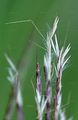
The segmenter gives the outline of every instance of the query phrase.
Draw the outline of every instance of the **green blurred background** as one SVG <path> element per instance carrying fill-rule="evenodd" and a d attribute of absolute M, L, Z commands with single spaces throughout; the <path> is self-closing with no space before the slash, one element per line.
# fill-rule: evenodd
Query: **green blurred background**
<path fill-rule="evenodd" d="M 59 16 L 60 20 L 57 32 L 58 38 L 60 45 L 64 43 L 65 40 L 66 45 L 71 42 L 71 50 L 70 55 L 71 53 L 71 59 L 67 69 L 64 73 L 63 76 L 63 88 L 62 86 L 63 92 L 63 99 L 62 103 L 64 108 L 66 109 L 66 113 L 67 117 L 72 116 L 74 117 L 74 120 L 78 120 L 78 79 L 78 63 L 77 65 L 78 59 L 78 30 L 78 0 L 0 0 L 0 120 L 3 120 L 3 116 L 7 105 L 10 92 L 11 88 L 10 84 L 7 80 L 8 71 L 7 70 L 8 65 L 4 55 L 6 52 L 16 65 L 18 69 L 20 74 L 20 78 L 22 82 L 22 91 L 24 103 L 24 109 L 26 120 L 35 120 L 36 118 L 35 107 L 34 92 L 31 83 L 31 81 L 35 82 L 35 70 L 36 58 L 37 56 L 37 60 L 41 65 L 41 72 L 43 69 L 43 56 L 45 51 L 41 48 L 40 49 L 39 45 L 45 47 L 44 44 L 43 39 L 31 23 L 31 22 L 15 24 L 11 24 L 9 25 L 5 24 L 5 23 L 13 21 L 18 21 L 22 20 L 29 19 L 33 20 L 42 34 L 46 37 L 46 34 L 48 30 L 49 32 L 49 27 L 51 27 L 54 20 L 57 15 Z M 13 120 L 16 120 L 16 111 L 13 117 Z"/>

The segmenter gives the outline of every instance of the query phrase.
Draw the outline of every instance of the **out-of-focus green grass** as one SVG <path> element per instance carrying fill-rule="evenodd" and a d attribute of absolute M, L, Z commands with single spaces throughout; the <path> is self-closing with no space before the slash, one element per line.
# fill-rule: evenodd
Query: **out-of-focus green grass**
<path fill-rule="evenodd" d="M 77 54 L 78 48 L 78 13 L 77 15 L 78 7 L 78 1 L 76 0 L 54 0 L 21 0 L 0 0 L 0 120 L 2 120 L 4 115 L 8 100 L 10 91 L 10 85 L 6 78 L 8 74 L 7 69 L 8 65 L 5 59 L 4 54 L 7 53 L 14 62 L 18 68 L 20 74 L 20 78 L 22 82 L 22 91 L 24 103 L 24 107 L 25 115 L 26 119 L 29 120 L 32 118 L 32 120 L 36 119 L 35 106 L 34 94 L 33 89 L 31 84 L 31 80 L 35 81 L 35 76 L 34 78 L 35 71 L 36 57 L 37 55 L 37 59 L 41 64 L 42 66 L 43 60 L 43 55 L 45 51 L 34 44 L 33 41 L 40 45 L 44 46 L 43 38 L 41 37 L 31 23 L 25 23 L 6 25 L 5 23 L 12 21 L 22 20 L 29 19 L 33 20 L 39 29 L 46 38 L 46 33 L 49 29 L 48 26 L 50 26 L 51 27 L 54 20 L 57 15 L 61 18 L 60 19 L 57 32 L 60 45 L 61 44 L 66 40 L 66 44 L 71 43 L 71 60 L 66 71 L 64 72 L 63 79 L 63 88 L 62 86 L 63 92 L 63 104 L 66 109 L 67 116 L 74 116 L 74 120 L 78 120 L 78 97 L 77 93 L 78 89 L 78 64 L 77 66 L 78 58 L 78 52 Z M 13 120 L 16 120 L 16 115 L 14 114 Z"/>

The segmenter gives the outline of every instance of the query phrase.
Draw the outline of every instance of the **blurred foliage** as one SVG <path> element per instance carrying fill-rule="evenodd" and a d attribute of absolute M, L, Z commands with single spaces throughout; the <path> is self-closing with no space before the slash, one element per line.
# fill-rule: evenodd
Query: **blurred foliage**
<path fill-rule="evenodd" d="M 78 89 L 78 79 L 77 81 L 78 73 L 78 67 L 77 63 L 78 59 L 78 52 L 77 54 L 78 48 L 78 19 L 78 12 L 77 14 L 78 8 L 78 0 L 27 0 L 0 0 L 0 120 L 2 120 L 7 106 L 10 90 L 10 85 L 8 81 L 7 80 L 7 76 L 8 74 L 7 69 L 8 65 L 4 56 L 5 53 L 7 53 L 16 65 L 19 71 L 22 84 L 22 91 L 24 103 L 24 110 L 26 119 L 29 120 L 32 118 L 32 120 L 36 119 L 35 108 L 34 92 L 31 83 L 31 81 L 35 82 L 35 69 L 36 59 L 41 65 L 41 70 L 42 72 L 43 64 L 43 55 L 45 51 L 39 47 L 39 45 L 45 48 L 45 44 L 42 37 L 41 37 L 37 31 L 31 23 L 32 22 L 13 24 L 7 25 L 6 22 L 25 20 L 30 19 L 34 21 L 38 28 L 45 37 L 47 32 L 52 25 L 53 22 L 56 16 L 58 15 L 60 19 L 57 32 L 60 45 L 64 43 L 65 41 L 65 44 L 71 43 L 71 60 L 66 71 L 64 72 L 63 77 L 63 88 L 62 86 L 63 92 L 63 108 L 65 108 L 66 109 L 67 117 L 72 116 L 74 117 L 74 120 L 78 120 L 78 97 L 77 93 Z M 16 111 L 13 118 L 13 120 L 16 120 Z"/>

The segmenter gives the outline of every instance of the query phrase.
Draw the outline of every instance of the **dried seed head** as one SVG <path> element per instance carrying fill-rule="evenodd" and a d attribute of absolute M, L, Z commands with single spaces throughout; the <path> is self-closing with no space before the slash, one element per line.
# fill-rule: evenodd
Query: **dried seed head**
<path fill-rule="evenodd" d="M 37 62 L 36 69 L 36 88 L 38 92 L 39 90 L 40 95 L 42 95 L 42 83 L 40 73 L 40 66 Z"/>

